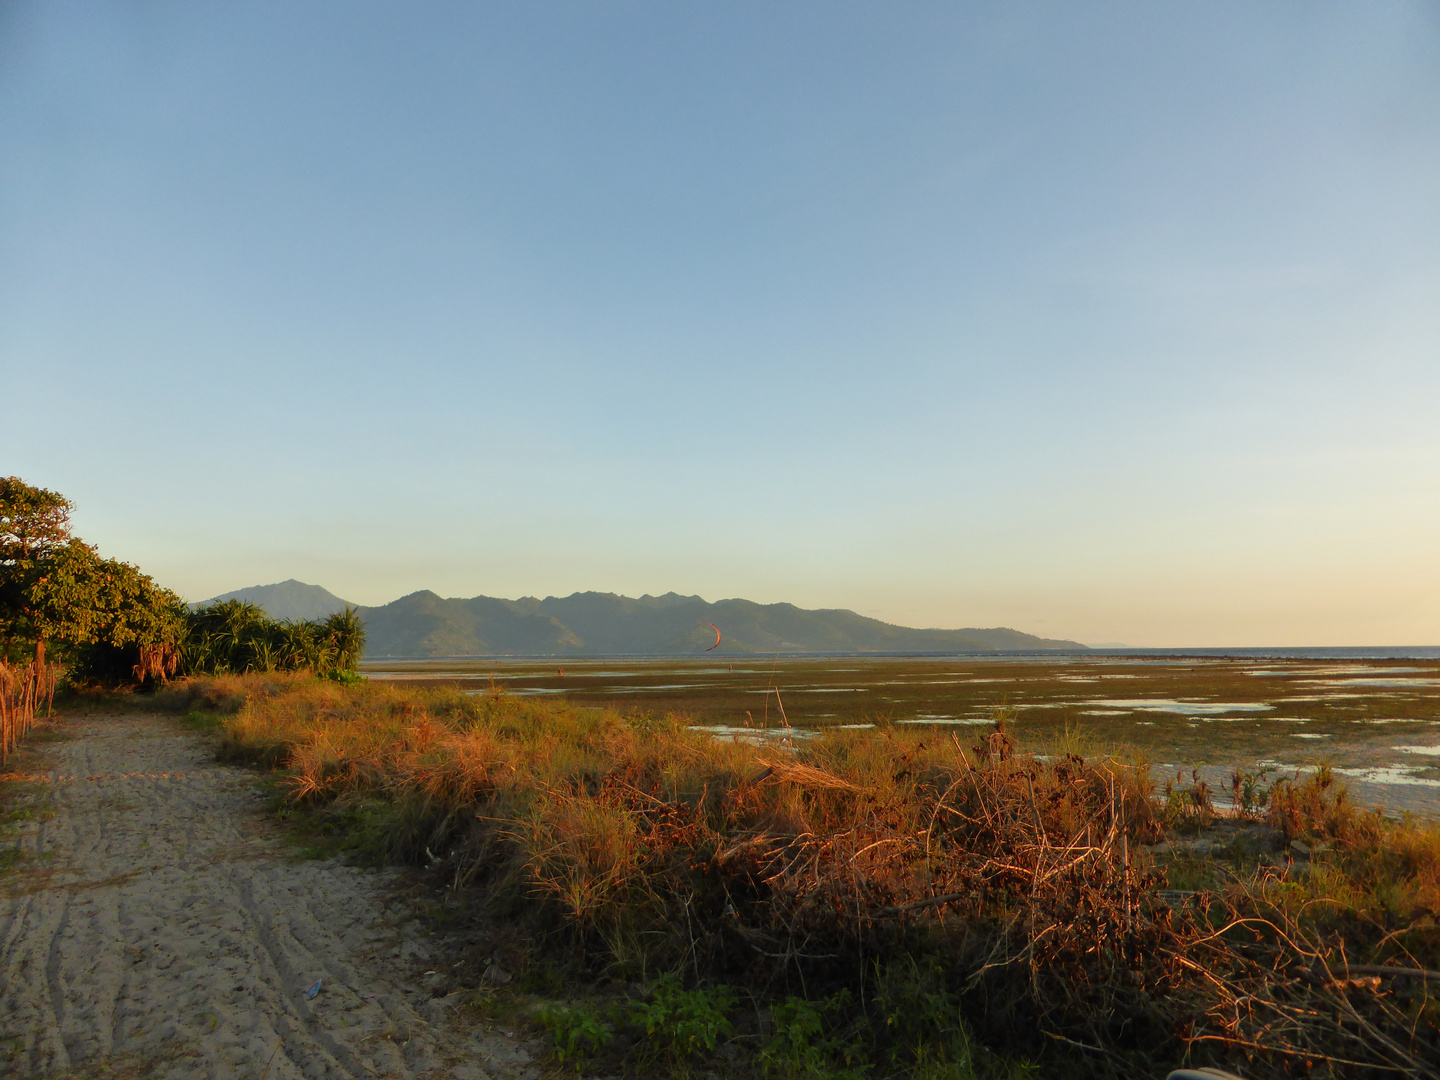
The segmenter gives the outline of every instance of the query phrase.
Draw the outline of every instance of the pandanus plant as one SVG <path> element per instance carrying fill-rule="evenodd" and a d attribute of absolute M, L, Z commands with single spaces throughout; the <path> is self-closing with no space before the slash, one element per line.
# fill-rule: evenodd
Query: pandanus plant
<path fill-rule="evenodd" d="M 331 667 L 341 670 L 354 670 L 363 654 L 366 637 L 364 625 L 355 608 L 347 606 L 342 611 L 330 615 L 321 625 L 331 653 Z"/>
<path fill-rule="evenodd" d="M 180 650 L 185 669 L 193 673 L 217 674 L 283 670 L 289 671 L 310 670 L 325 676 L 335 671 L 353 671 L 363 652 L 365 640 L 364 625 L 352 607 L 321 620 L 279 622 L 271 619 L 255 604 L 231 599 L 190 614 L 188 632 Z"/>

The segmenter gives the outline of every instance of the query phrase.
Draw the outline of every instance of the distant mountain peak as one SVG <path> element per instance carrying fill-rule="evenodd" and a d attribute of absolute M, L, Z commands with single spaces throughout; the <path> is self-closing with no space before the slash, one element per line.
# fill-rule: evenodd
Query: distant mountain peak
<path fill-rule="evenodd" d="M 254 603 L 273 619 L 299 621 L 323 618 L 353 605 L 322 587 L 301 582 L 293 578 L 274 584 L 247 587 L 227 593 L 190 605 L 194 609 L 229 600 L 238 600 Z"/>

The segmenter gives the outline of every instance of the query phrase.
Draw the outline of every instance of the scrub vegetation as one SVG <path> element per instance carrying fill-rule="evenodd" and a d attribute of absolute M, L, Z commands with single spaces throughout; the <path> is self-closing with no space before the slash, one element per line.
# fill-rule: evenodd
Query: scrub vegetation
<path fill-rule="evenodd" d="M 1359 810 L 1326 770 L 1303 780 L 1236 774 L 1231 787 L 1237 810 L 1222 815 L 1198 776 L 1154 789 L 1148 764 L 1065 751 L 1037 758 L 1015 742 L 1002 712 L 990 728 L 965 732 L 879 722 L 873 730 L 830 730 L 791 745 L 714 739 L 679 716 L 588 708 L 490 690 L 479 695 L 374 683 L 348 687 L 296 674 L 184 680 L 155 698 L 178 713 L 215 712 L 224 754 L 279 770 L 287 804 L 358 859 L 420 865 L 443 896 L 437 912 L 472 935 L 449 978 L 486 1010 L 524 1018 L 551 1033 L 558 1063 L 583 1072 L 676 1075 L 698 1070 L 784 1077 L 960 1077 L 1022 1075 L 1063 1063 L 1066 1075 L 1154 1077 L 1181 1063 L 1225 1065 L 1246 1075 L 1438 1075 L 1440 831 Z"/>
<path fill-rule="evenodd" d="M 256 605 L 237 600 L 214 604 L 187 614 L 185 634 L 178 649 L 181 667 L 188 672 L 216 674 L 242 674 L 251 672 L 306 671 L 341 681 L 359 681 L 354 672 L 364 648 L 365 634 L 363 624 L 352 607 L 319 620 L 283 621 L 271 619 Z"/>
<path fill-rule="evenodd" d="M 1107 753 L 1125 745 L 1150 754 L 1154 762 L 1206 766 L 1211 781 L 1237 763 L 1253 769 L 1266 761 L 1292 769 L 1326 760 L 1353 776 L 1375 767 L 1399 769 L 1407 778 L 1440 780 L 1440 769 L 1425 773 L 1426 757 L 1396 747 L 1432 743 L 1440 736 L 1440 660 L 1313 660 L 1258 658 L 1143 658 L 1096 655 L 1060 657 L 778 657 L 734 663 L 702 659 L 570 661 L 476 659 L 437 661 L 368 660 L 361 666 L 369 677 L 483 690 L 491 677 L 515 694 L 563 695 L 571 703 L 612 708 L 638 702 L 657 712 L 676 712 L 715 729 L 793 725 L 804 732 L 889 718 L 899 725 L 954 727 L 985 726 L 1000 707 L 1014 709 L 1031 749 L 1073 743 L 1076 730 Z M 1412 797 L 1434 789 L 1412 784 L 1405 793 Z"/>

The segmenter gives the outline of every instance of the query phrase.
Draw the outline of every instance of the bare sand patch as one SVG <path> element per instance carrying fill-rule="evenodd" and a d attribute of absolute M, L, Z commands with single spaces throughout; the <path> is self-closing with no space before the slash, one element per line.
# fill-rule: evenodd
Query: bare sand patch
<path fill-rule="evenodd" d="M 501 1031 L 463 1025 L 412 976 L 431 960 L 433 943 L 397 902 L 386 901 L 393 876 L 326 861 L 290 862 L 251 773 L 216 763 L 208 740 L 159 717 L 90 717 L 67 725 L 76 737 L 50 746 L 25 798 L 44 809 L 4 841 L 23 855 L 0 879 L 0 1074 L 37 1077 L 245 1078 L 249 1080 L 372 1077 L 517 1080 L 538 1075 L 527 1048 Z M 311 1000 L 303 992 L 319 979 L 322 990 Z"/>

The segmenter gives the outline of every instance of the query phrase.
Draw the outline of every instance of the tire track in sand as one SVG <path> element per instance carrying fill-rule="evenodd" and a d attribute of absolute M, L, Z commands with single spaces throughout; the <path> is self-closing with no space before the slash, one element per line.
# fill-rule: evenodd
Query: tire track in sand
<path fill-rule="evenodd" d="M 426 935 L 382 898 L 392 876 L 325 861 L 289 862 L 250 773 L 215 763 L 208 740 L 157 716 L 85 718 L 65 726 L 77 737 L 47 749 L 50 771 L 35 778 L 49 816 L 20 827 L 21 869 L 0 876 L 0 1074 L 31 1077 L 161 1076 L 171 1080 L 346 1080 L 359 1077 L 440 1080 L 525 1080 L 538 1075 L 525 1048 L 504 1034 L 459 1025 L 450 1002 L 435 1002 L 406 974 L 430 955 Z M 318 977 L 325 983 L 312 1002 L 301 991 Z"/>

